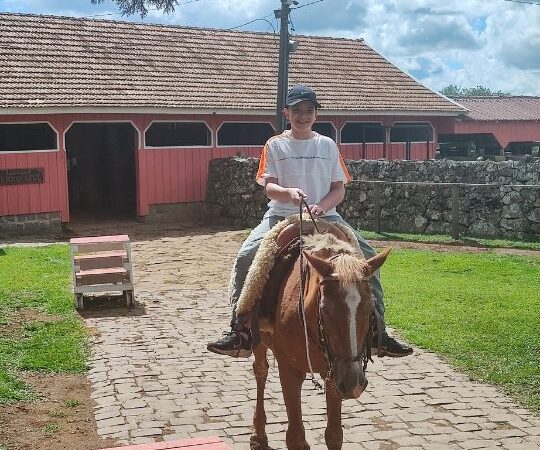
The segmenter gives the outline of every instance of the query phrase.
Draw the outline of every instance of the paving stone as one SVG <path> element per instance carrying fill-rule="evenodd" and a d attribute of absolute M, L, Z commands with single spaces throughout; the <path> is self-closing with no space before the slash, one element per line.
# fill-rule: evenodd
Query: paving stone
<path fill-rule="evenodd" d="M 184 436 L 188 437 L 193 433 L 197 431 L 195 425 L 191 425 L 187 424 L 189 425 L 175 426 L 171 427 L 170 429 L 176 434 L 181 434 Z"/>
<path fill-rule="evenodd" d="M 489 448 L 493 448 L 494 444 L 494 440 L 486 440 L 472 439 L 472 440 L 461 442 L 459 444 L 461 448 L 466 449 L 474 449 Z"/>
<path fill-rule="evenodd" d="M 125 421 L 124 417 L 118 416 L 120 417 L 114 417 L 106 419 L 98 420 L 96 420 L 96 425 L 97 423 L 98 428 L 105 428 L 117 425 L 121 425 L 125 423 Z"/>

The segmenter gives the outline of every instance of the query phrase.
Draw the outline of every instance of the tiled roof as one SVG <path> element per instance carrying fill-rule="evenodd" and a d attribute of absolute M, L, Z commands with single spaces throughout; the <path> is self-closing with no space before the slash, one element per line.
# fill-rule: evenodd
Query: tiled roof
<path fill-rule="evenodd" d="M 0 107 L 25 108 L 64 107 L 129 107 L 228 110 L 274 110 L 277 89 L 278 39 L 274 34 L 140 24 L 125 22 L 14 14 L 0 14 Z M 297 36 L 298 49 L 291 57 L 289 83 L 303 82 L 315 87 L 325 110 L 351 111 L 439 113 L 454 115 L 463 111 L 459 106 L 423 86 L 390 63 L 361 40 L 306 36 Z"/>
<path fill-rule="evenodd" d="M 499 97 L 456 97 L 454 100 L 469 110 L 468 118 L 479 121 L 522 121 L 531 120 L 536 121 L 540 120 L 540 97 L 514 96 L 503 96 Z"/>

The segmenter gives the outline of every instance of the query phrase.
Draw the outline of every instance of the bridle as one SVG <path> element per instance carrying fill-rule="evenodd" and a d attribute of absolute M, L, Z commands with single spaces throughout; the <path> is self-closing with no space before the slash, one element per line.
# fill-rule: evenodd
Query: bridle
<path fill-rule="evenodd" d="M 304 198 L 300 201 L 299 223 L 300 271 L 299 313 L 304 329 L 307 360 L 311 376 L 311 380 L 317 390 L 322 391 L 322 387 L 315 378 L 309 353 L 309 342 L 318 347 L 322 354 L 326 365 L 326 376 L 325 381 L 334 381 L 336 363 L 345 363 L 362 362 L 362 368 L 364 375 L 369 361 L 373 362 L 371 358 L 371 341 L 374 331 L 375 325 L 371 319 L 371 314 L 368 330 L 361 353 L 351 357 L 344 357 L 336 356 L 331 346 L 325 330 L 324 317 L 322 307 L 322 289 L 325 281 L 339 281 L 339 277 L 320 277 L 317 295 L 317 309 L 318 335 L 316 339 L 311 336 L 307 327 L 307 323 L 305 315 L 305 306 L 304 302 L 307 273 L 307 265 L 304 261 L 303 257 L 302 224 L 303 222 L 302 211 L 304 204 L 306 208 L 317 232 L 319 232 L 316 222 Z M 363 282 L 368 282 L 369 277 L 363 277 L 358 281 Z M 339 254 L 331 257 L 329 262 L 339 257 Z"/>
<path fill-rule="evenodd" d="M 319 287 L 317 295 L 318 328 L 320 347 L 326 363 L 327 369 L 327 379 L 332 380 L 334 375 L 335 363 L 342 363 L 346 364 L 361 361 L 363 373 L 365 374 L 368 362 L 371 360 L 371 323 L 361 352 L 354 356 L 350 357 L 346 357 L 336 356 L 331 346 L 330 341 L 327 336 L 325 330 L 324 316 L 322 308 L 322 289 L 324 281 L 339 281 L 338 277 L 322 277 L 319 283 Z M 363 277 L 359 282 L 368 282 L 369 277 Z M 340 255 L 335 255 L 330 260 L 334 259 Z M 355 318 L 350 319 L 355 321 Z"/>

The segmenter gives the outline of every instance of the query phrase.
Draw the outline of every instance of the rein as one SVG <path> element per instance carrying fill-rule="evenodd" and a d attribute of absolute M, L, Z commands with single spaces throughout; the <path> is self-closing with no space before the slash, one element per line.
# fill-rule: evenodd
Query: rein
<path fill-rule="evenodd" d="M 320 392 L 323 390 L 322 386 L 315 378 L 309 352 L 309 340 L 307 327 L 307 323 L 305 315 L 304 294 L 306 269 L 304 265 L 303 248 L 303 206 L 305 205 L 306 208 L 317 232 L 320 232 L 314 218 L 304 197 L 302 197 L 299 203 L 299 241 L 300 281 L 299 304 L 304 331 L 307 361 L 311 376 L 311 380 L 316 390 Z M 322 352 L 326 357 L 326 352 Z"/>
<path fill-rule="evenodd" d="M 306 201 L 302 198 L 299 205 L 299 219 L 300 279 L 299 306 L 299 311 L 304 329 L 307 361 L 311 376 L 311 380 L 314 386 L 321 393 L 323 389 L 321 385 L 315 378 L 309 352 L 309 341 L 311 340 L 319 349 L 322 353 L 327 367 L 327 373 L 326 380 L 331 380 L 333 375 L 335 363 L 340 362 L 345 363 L 349 363 L 362 361 L 362 368 L 364 375 L 369 361 L 373 362 L 371 358 L 371 342 L 375 326 L 370 316 L 370 324 L 362 352 L 352 357 L 346 358 L 334 356 L 330 343 L 326 335 L 324 325 L 321 302 L 322 294 L 320 285 L 317 296 L 318 324 L 318 342 L 309 336 L 305 314 L 305 307 L 304 302 L 307 267 L 304 262 L 303 253 L 303 219 L 302 209 L 305 204 L 307 210 L 317 232 L 320 232 L 313 216 Z M 321 281 L 336 281 L 336 277 L 323 277 Z M 380 321 L 375 307 L 376 322 Z M 359 281 L 368 281 L 369 277 L 364 277 Z M 379 333 L 379 349 L 381 345 L 381 333 Z M 334 255 L 330 260 L 337 258 L 340 255 Z"/>

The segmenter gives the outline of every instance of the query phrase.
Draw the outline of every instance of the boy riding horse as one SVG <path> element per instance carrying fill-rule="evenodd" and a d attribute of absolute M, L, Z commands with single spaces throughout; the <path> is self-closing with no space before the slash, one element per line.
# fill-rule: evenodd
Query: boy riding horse
<path fill-rule="evenodd" d="M 354 233 L 366 260 L 377 254 L 374 250 L 337 212 L 335 208 L 345 197 L 345 185 L 351 178 L 334 141 L 313 131 L 312 127 L 317 117 L 317 112 L 320 107 L 314 90 L 304 85 L 295 85 L 288 92 L 284 113 L 291 125 L 291 129 L 269 139 L 263 148 L 256 181 L 263 186 L 269 200 L 268 209 L 259 225 L 254 228 L 242 246 L 234 263 L 231 284 L 231 304 L 233 308 L 230 332 L 216 342 L 209 343 L 207 349 L 215 353 L 237 357 L 249 357 L 252 352 L 252 342 L 250 330 L 247 326 L 248 318 L 243 315 L 236 315 L 235 309 L 250 266 L 265 234 L 280 221 L 286 217 L 298 213 L 300 201 L 305 198 L 309 205 L 309 209 L 314 216 L 349 227 Z M 382 347 L 378 352 L 379 356 L 400 357 L 409 355 L 413 352 L 412 348 L 399 342 L 387 334 L 384 325 L 384 313 L 383 292 L 380 280 L 380 275 L 378 271 L 370 282 L 377 310 L 381 318 L 378 331 L 381 335 Z M 377 348 L 379 343 L 379 336 L 374 336 L 372 347 Z"/>

